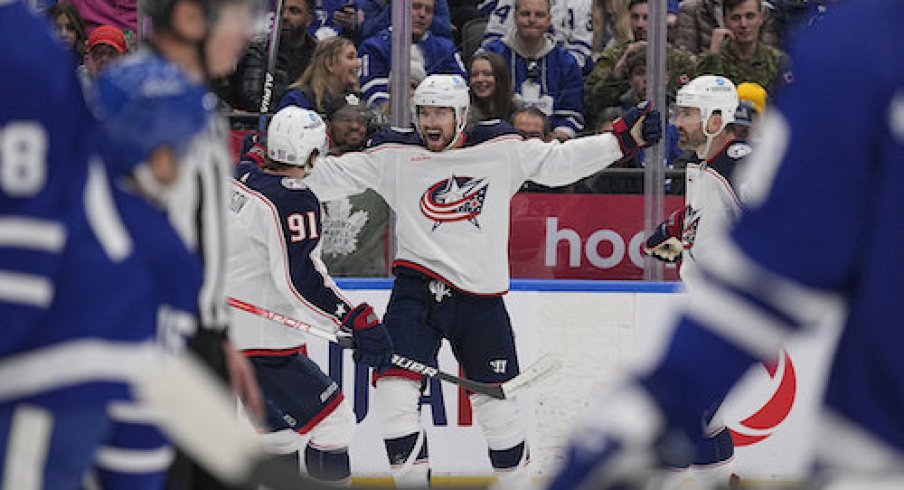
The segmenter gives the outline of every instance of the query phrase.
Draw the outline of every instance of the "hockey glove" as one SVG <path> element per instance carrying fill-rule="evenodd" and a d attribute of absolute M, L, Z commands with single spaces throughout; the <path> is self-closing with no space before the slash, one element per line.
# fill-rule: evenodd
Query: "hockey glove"
<path fill-rule="evenodd" d="M 355 362 L 370 366 L 381 372 L 391 365 L 391 359 L 394 349 L 391 338 L 370 305 L 366 303 L 360 303 L 342 318 L 342 328 L 352 333 L 354 344 L 354 352 L 353 357 Z"/>
<path fill-rule="evenodd" d="M 642 148 L 647 147 L 658 142 L 662 135 L 661 116 L 658 110 L 653 109 L 652 105 L 649 101 L 644 101 L 629 110 L 613 123 L 613 132 L 617 138 L 624 157 L 632 156 Z"/>
<path fill-rule="evenodd" d="M 616 388 L 594 401 L 593 406 L 571 437 L 564 462 L 547 490 L 606 489 L 636 489 L 647 488 L 660 474 L 654 470 L 671 467 L 685 468 L 693 460 L 694 448 L 689 439 L 678 430 L 666 430 L 667 426 L 662 409 L 642 386 L 632 382 Z"/>
<path fill-rule="evenodd" d="M 687 208 L 683 208 L 670 215 L 669 219 L 659 225 L 645 243 L 643 249 L 644 253 L 666 262 L 672 263 L 677 261 L 681 256 L 684 248 L 682 242 L 679 238 L 683 229 L 684 215 Z"/>

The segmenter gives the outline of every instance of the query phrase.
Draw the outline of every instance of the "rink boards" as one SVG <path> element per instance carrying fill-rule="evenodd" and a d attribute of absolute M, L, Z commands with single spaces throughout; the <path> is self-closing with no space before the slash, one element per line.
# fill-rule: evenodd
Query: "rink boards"
<path fill-rule="evenodd" d="M 527 366 L 542 353 L 550 353 L 563 360 L 563 369 L 520 399 L 529 433 L 532 473 L 541 479 L 554 470 L 556 462 L 576 418 L 586 410 L 593 395 L 622 376 L 630 365 L 641 367 L 656 356 L 671 327 L 671 323 L 685 296 L 678 284 L 604 281 L 516 280 L 505 299 L 514 327 L 521 366 Z M 800 480 L 810 459 L 810 441 L 817 430 L 814 407 L 822 386 L 822 374 L 835 335 L 825 334 L 787 345 L 787 354 L 770 366 L 754 366 L 741 387 L 731 394 L 722 412 L 725 423 L 733 431 L 738 445 L 734 470 L 743 478 L 755 480 Z M 433 383 L 423 399 L 422 418 L 427 430 L 434 477 L 484 477 L 492 474 L 483 439 L 464 394 L 453 385 Z M 313 338 L 309 344 L 310 355 L 336 378 L 341 378 L 343 391 L 354 406 L 360 422 L 351 450 L 353 473 L 356 477 L 382 477 L 390 475 L 378 423 L 369 415 L 370 388 L 367 370 L 356 368 L 349 354 Z M 353 301 L 368 301 L 382 314 L 389 296 L 390 280 L 349 279 L 338 281 Z M 440 368 L 456 374 L 459 370 L 448 348 L 441 349 Z"/>

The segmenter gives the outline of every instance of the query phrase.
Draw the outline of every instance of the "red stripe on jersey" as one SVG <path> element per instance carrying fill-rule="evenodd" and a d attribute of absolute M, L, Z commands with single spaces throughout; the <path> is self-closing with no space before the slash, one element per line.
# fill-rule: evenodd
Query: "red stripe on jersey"
<path fill-rule="evenodd" d="M 247 357 L 253 357 L 258 356 L 265 357 L 288 356 L 298 354 L 300 354 L 306 357 L 308 356 L 306 345 L 302 345 L 294 348 L 278 349 L 249 349 L 241 350 L 241 353 Z"/>
<path fill-rule="evenodd" d="M 327 406 L 323 409 L 305 425 L 295 431 L 304 436 L 305 435 L 324 419 L 332 413 L 344 399 L 344 394 L 340 391 L 336 390 L 338 395 L 333 398 Z"/>

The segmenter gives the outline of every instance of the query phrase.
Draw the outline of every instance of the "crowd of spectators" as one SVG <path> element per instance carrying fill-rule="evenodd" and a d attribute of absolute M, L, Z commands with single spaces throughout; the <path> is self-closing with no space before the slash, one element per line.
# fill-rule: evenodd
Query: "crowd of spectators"
<path fill-rule="evenodd" d="M 516 125 L 532 123 L 525 136 L 563 140 L 604 130 L 619 113 L 646 97 L 646 45 L 649 11 L 648 0 L 411 0 L 412 22 L 411 89 L 429 73 L 457 73 L 469 80 L 472 100 L 470 122 L 502 118 Z M 361 102 L 365 137 L 387 123 L 391 100 L 391 6 L 389 0 L 285 0 L 278 16 L 280 33 L 270 103 L 271 112 L 291 104 L 320 112 L 326 119 L 351 96 Z M 792 82 L 792 63 L 781 47 L 792 33 L 818 21 L 835 0 L 668 0 L 667 96 L 672 97 L 680 86 L 700 74 L 721 74 L 738 84 L 755 83 L 769 94 Z M 138 25 L 134 0 L 61 0 L 57 3 L 43 1 L 45 16 L 70 50 L 86 84 L 108 63 L 135 48 Z M 226 111 L 235 116 L 245 113 L 254 116 L 260 109 L 267 72 L 270 32 L 263 30 L 248 47 L 234 74 L 214 85 Z M 666 132 L 665 165 L 680 166 L 682 158 L 673 126 Z M 595 192 L 602 189 L 629 191 L 643 186 L 600 185 L 570 186 L 569 191 Z M 643 157 L 618 164 L 629 169 L 643 166 Z"/>

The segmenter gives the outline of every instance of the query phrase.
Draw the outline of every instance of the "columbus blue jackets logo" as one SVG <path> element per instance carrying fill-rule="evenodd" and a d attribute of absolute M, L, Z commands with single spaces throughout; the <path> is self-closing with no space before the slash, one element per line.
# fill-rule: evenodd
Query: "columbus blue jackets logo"
<path fill-rule="evenodd" d="M 488 187 L 486 179 L 477 179 L 469 177 L 453 177 L 433 184 L 421 197 L 420 206 L 422 213 L 428 218 L 434 221 L 434 230 L 443 223 L 467 220 L 479 228 L 480 226 L 477 218 L 482 211 Z"/>

